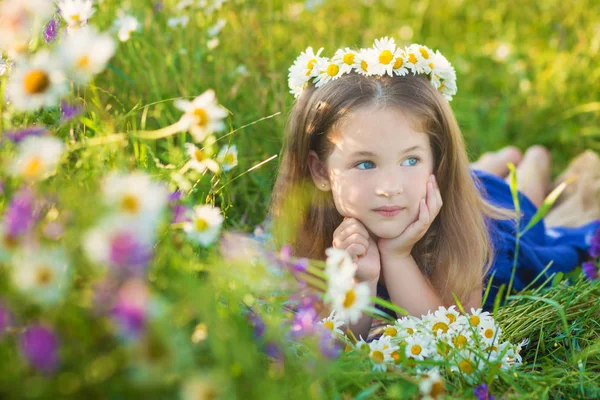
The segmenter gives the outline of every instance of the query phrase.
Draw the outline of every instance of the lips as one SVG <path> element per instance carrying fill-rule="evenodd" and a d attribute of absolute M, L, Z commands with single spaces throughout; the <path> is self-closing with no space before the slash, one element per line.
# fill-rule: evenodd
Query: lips
<path fill-rule="evenodd" d="M 380 207 L 373 210 L 376 211 L 382 211 L 389 212 L 398 211 L 403 209 L 403 207 L 397 206 L 382 206 L 384 207 Z"/>

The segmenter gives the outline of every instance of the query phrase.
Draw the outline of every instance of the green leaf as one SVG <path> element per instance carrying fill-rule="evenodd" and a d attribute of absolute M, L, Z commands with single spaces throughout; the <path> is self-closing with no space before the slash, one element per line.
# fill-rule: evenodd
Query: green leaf
<path fill-rule="evenodd" d="M 511 192 L 515 209 L 516 213 L 520 215 L 520 206 L 518 196 L 516 169 L 515 165 L 512 163 L 508 163 L 509 171 L 509 185 Z"/>
<path fill-rule="evenodd" d="M 382 383 L 378 383 L 374 385 L 363 390 L 359 393 L 357 395 L 354 400 L 361 400 L 371 398 L 383 384 Z"/>

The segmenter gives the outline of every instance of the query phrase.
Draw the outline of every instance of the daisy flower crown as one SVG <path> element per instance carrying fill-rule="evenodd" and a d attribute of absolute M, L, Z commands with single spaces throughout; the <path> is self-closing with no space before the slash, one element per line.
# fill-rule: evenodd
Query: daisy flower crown
<path fill-rule="evenodd" d="M 429 80 L 431 85 L 450 102 L 457 91 L 455 70 L 445 57 L 438 51 L 434 51 L 424 45 L 412 44 L 403 48 L 396 46 L 393 38 L 384 37 L 376 40 L 371 48 L 356 50 L 345 48 L 338 49 L 331 58 L 321 57 L 322 48 L 315 53 L 310 46 L 297 57 L 293 65 L 289 68 L 288 83 L 291 93 L 297 98 L 312 81 L 317 88 L 337 79 L 342 75 L 354 72 L 366 76 L 404 76 L 410 72 L 414 75 L 420 74 L 426 76 Z"/>

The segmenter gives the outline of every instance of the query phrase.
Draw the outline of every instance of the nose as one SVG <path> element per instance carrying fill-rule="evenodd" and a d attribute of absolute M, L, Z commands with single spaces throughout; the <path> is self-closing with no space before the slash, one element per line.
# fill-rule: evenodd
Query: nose
<path fill-rule="evenodd" d="M 393 176 L 393 174 L 386 174 L 385 178 L 380 180 L 379 184 L 376 187 L 375 193 L 379 196 L 390 197 L 403 193 L 403 184 L 398 176 Z"/>

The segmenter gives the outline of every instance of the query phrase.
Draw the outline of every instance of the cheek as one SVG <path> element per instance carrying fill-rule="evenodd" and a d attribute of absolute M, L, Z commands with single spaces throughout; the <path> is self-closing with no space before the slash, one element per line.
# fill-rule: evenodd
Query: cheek
<path fill-rule="evenodd" d="M 422 171 L 417 171 L 409 176 L 406 183 L 406 187 L 410 188 L 408 195 L 414 205 L 418 206 L 418 202 L 426 196 L 427 190 L 427 182 L 430 175 L 426 169 Z"/>
<path fill-rule="evenodd" d="M 368 192 L 368 182 L 360 178 L 340 175 L 342 176 L 331 176 L 330 181 L 332 185 L 332 194 L 337 210 L 342 216 L 349 217 L 359 217 L 361 211 L 367 203 L 366 195 Z"/>

